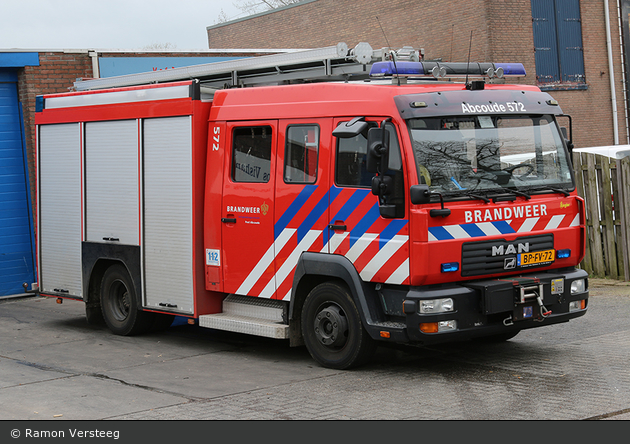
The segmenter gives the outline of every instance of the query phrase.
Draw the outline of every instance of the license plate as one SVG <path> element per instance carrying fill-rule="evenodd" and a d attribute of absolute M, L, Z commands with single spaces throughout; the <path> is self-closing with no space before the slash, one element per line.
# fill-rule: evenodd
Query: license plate
<path fill-rule="evenodd" d="M 555 260 L 555 250 L 551 249 L 541 251 L 518 254 L 517 259 L 517 266 L 526 266 L 550 263 Z"/>

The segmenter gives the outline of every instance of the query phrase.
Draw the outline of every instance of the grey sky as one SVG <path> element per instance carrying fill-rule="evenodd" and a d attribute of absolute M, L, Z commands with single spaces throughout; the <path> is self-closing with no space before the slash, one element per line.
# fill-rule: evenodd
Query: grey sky
<path fill-rule="evenodd" d="M 228 0 L 0 0 L 0 50 L 7 49 L 123 49 L 136 50 L 155 44 L 171 44 L 177 50 L 208 50 L 206 27 L 217 23 L 222 9 L 229 20 L 245 16 Z"/>

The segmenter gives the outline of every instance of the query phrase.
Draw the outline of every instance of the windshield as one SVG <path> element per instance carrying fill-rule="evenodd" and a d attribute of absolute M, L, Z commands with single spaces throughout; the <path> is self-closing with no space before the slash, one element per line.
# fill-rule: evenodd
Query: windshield
<path fill-rule="evenodd" d="M 491 191 L 519 190 L 523 192 L 550 187 L 554 188 L 573 189 L 573 180 L 566 153 L 555 120 L 549 115 L 522 116 L 468 115 L 467 116 L 418 118 L 408 120 L 418 172 L 419 183 L 428 184 L 432 192 L 439 192 L 446 196 L 454 196 Z"/>

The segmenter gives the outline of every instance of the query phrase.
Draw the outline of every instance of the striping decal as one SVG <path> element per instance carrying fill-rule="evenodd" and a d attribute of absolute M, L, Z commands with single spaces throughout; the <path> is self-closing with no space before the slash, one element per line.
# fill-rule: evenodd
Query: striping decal
<path fill-rule="evenodd" d="M 501 235 L 516 233 L 523 233 L 541 230 L 553 230 L 559 228 L 579 226 L 579 215 L 575 216 L 567 226 L 567 223 L 569 219 L 566 214 L 558 214 L 553 216 L 533 217 L 526 218 L 520 222 L 517 220 L 510 220 L 490 222 L 484 222 L 439 226 L 429 227 L 429 241 L 437 241 Z"/>
<path fill-rule="evenodd" d="M 306 251 L 345 255 L 353 263 L 363 280 L 399 284 L 409 283 L 409 250 L 408 219 L 381 219 L 375 196 L 367 189 L 345 189 L 334 186 L 325 191 L 314 185 L 306 185 L 274 224 L 274 241 L 240 286 L 236 293 L 267 298 L 290 299 L 294 273 L 301 254 Z M 348 230 L 335 232 L 327 227 L 336 221 L 343 221 L 348 224 Z M 275 266 L 274 278 L 264 278 L 264 271 Z M 328 211 L 333 202 L 338 210 L 330 218 Z"/>

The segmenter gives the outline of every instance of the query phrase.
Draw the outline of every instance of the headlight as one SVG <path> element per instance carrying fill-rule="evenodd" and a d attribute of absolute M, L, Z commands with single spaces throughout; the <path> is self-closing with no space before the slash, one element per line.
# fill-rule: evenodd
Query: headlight
<path fill-rule="evenodd" d="M 430 314 L 439 313 L 450 312 L 454 310 L 454 304 L 452 298 L 444 298 L 446 299 L 424 300 L 420 300 L 420 313 L 425 314 Z"/>
<path fill-rule="evenodd" d="M 584 292 L 585 290 L 585 280 L 583 279 L 579 279 L 574 281 L 571 283 L 571 294 L 580 293 Z"/>

